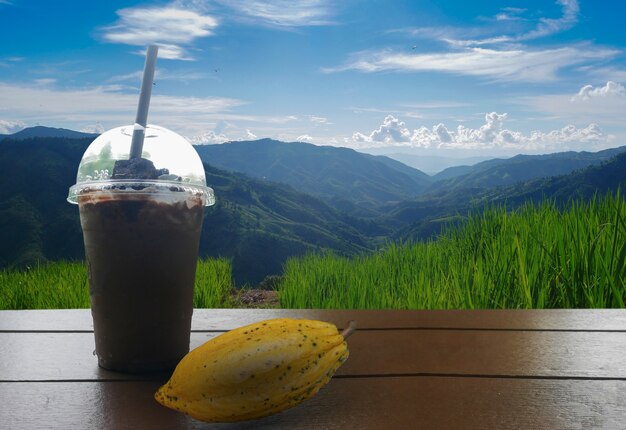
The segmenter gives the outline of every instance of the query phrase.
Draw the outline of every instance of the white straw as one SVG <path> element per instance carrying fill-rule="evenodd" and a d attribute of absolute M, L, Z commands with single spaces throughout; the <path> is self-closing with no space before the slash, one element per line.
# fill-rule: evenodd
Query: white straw
<path fill-rule="evenodd" d="M 154 45 L 150 45 L 147 50 L 139 101 L 135 123 L 134 125 L 130 151 L 130 158 L 141 158 L 144 138 L 150 100 L 154 77 L 156 62 L 158 51 L 158 46 Z"/>

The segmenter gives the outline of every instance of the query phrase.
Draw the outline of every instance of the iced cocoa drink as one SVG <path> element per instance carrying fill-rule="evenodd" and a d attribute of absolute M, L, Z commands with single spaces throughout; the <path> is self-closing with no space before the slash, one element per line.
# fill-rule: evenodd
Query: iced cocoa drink
<path fill-rule="evenodd" d="M 97 138 L 86 151 L 78 171 L 76 186 L 71 186 L 68 201 L 78 204 L 84 241 L 98 364 L 105 369 L 129 372 L 172 370 L 189 349 L 190 331 L 199 241 L 205 207 L 214 203 L 213 191 L 206 184 L 202 163 L 192 146 L 182 137 L 164 128 L 152 126 L 146 128 L 144 157 L 128 159 L 128 149 L 132 126 L 111 130 Z"/>
<path fill-rule="evenodd" d="M 204 206 L 200 197 L 187 196 L 182 190 L 164 195 L 102 191 L 79 197 L 79 206 L 89 278 L 90 294 L 98 360 L 100 367 L 122 371 L 147 371 L 172 369 L 189 350 L 189 339 L 193 302 L 195 273 Z"/>

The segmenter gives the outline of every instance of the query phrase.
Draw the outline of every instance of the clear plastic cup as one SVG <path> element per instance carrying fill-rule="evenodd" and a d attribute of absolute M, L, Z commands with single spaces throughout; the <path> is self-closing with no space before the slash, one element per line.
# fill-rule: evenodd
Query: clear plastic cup
<path fill-rule="evenodd" d="M 214 203 L 213 189 L 207 187 L 202 162 L 193 147 L 180 135 L 161 127 L 150 125 L 145 130 L 142 158 L 128 160 L 134 126 L 118 127 L 100 135 L 86 150 L 78 169 L 77 182 L 69 190 L 68 201 L 78 204 L 83 233 L 98 362 L 102 368 L 130 372 L 171 370 L 189 350 L 190 331 L 196 266 L 204 207 Z"/>

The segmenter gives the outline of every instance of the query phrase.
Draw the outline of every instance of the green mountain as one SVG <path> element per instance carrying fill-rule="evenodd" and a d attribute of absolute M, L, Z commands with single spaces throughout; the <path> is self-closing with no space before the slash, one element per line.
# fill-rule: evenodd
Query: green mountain
<path fill-rule="evenodd" d="M 536 179 L 512 186 L 496 189 L 482 196 L 482 200 L 517 206 L 527 201 L 538 202 L 546 198 L 553 199 L 558 205 L 563 205 L 572 200 L 579 199 L 588 200 L 596 194 L 604 194 L 608 192 L 616 192 L 619 186 L 626 192 L 626 151 L 622 151 L 611 158 L 599 164 L 590 166 L 584 169 L 580 169 L 566 175 Z"/>
<path fill-rule="evenodd" d="M 99 134 L 79 132 L 67 129 L 41 126 L 34 126 L 22 130 L 13 134 L 7 135 L 0 135 L 0 141 L 6 139 L 17 140 L 21 140 L 35 138 L 70 138 L 75 139 L 88 138 L 93 140 Z"/>
<path fill-rule="evenodd" d="M 302 177 L 301 184 L 311 185 L 316 176 L 320 182 L 317 187 L 323 197 L 334 201 L 334 205 L 291 186 L 226 171 L 205 162 L 207 181 L 216 191 L 217 203 L 206 211 L 200 246 L 200 256 L 222 256 L 231 259 L 237 284 L 256 284 L 267 275 L 280 273 L 287 258 L 313 251 L 331 250 L 342 255 L 353 255 L 373 250 L 390 239 L 405 240 L 422 239 L 436 233 L 446 224 L 464 219 L 469 210 L 482 208 L 487 203 L 505 203 L 510 209 L 530 200 L 537 201 L 547 197 L 563 202 L 576 197 L 589 199 L 595 191 L 602 193 L 626 184 L 626 151 L 602 163 L 558 177 L 546 177 L 499 187 L 465 186 L 461 184 L 422 194 L 411 200 L 393 201 L 390 196 L 400 199 L 403 187 L 416 182 L 420 175 L 392 160 L 358 154 L 354 151 L 300 144 L 282 144 L 272 141 L 231 143 L 237 151 L 226 149 L 233 162 L 246 167 L 274 165 L 268 172 L 275 175 L 281 171 L 288 177 Z M 6 139 L 0 146 L 0 252 L 0 267 L 22 267 L 39 261 L 83 258 L 83 245 L 77 207 L 66 202 L 68 188 L 73 184 L 80 159 L 92 138 L 31 138 L 20 140 Z M 258 146 L 267 144 L 287 153 L 272 161 L 271 154 Z M 327 175 L 314 175 L 314 166 L 321 160 L 328 162 Z M 376 211 L 361 210 L 369 217 L 349 215 L 359 209 L 359 205 L 371 205 Z M 206 161 L 212 159 L 205 149 L 220 147 L 197 146 Z M 358 176 L 363 184 L 349 183 L 349 179 Z M 246 148 L 257 153 L 243 157 Z M 348 210 L 337 210 L 343 204 Z M 361 196 L 357 200 L 351 193 Z"/>
<path fill-rule="evenodd" d="M 277 184 L 219 170 L 209 165 L 205 165 L 208 183 L 216 190 L 217 204 L 207 209 L 200 246 L 200 256 L 223 256 L 232 259 L 234 275 L 237 282 L 256 284 L 267 275 L 280 273 L 284 262 L 289 257 L 307 252 L 329 249 L 346 256 L 370 249 L 375 242 L 374 236 L 385 236 L 390 232 L 384 225 L 343 215 L 319 199 L 299 192 L 286 185 Z M 0 180 L 3 185 L 0 189 L 0 267 L 30 266 L 38 261 L 83 258 L 83 245 L 77 207 L 66 202 L 67 190 L 75 181 L 76 170 L 83 153 L 92 139 L 36 138 L 17 141 L 4 140 L 0 153 Z"/>
<path fill-rule="evenodd" d="M 473 166 L 469 165 L 460 165 L 456 166 L 452 166 L 445 169 L 432 176 L 433 181 L 443 181 L 447 179 L 451 179 L 454 178 L 471 173 Z"/>
<path fill-rule="evenodd" d="M 62 258 L 71 259 L 83 258 L 82 237 L 76 208 L 65 201 L 69 186 L 75 182 L 77 167 L 84 151 L 92 139 L 37 138 L 17 141 L 5 139 L 0 146 L 0 237 L 0 267 L 33 265 L 36 261 L 54 260 Z"/>
<path fill-rule="evenodd" d="M 519 155 L 506 159 L 493 159 L 484 161 L 471 166 L 457 166 L 446 169 L 431 178 L 435 181 L 429 192 L 456 188 L 490 188 L 512 184 L 538 178 L 568 174 L 575 170 L 602 163 L 619 153 L 626 151 L 626 146 L 613 148 L 597 152 L 564 152 L 542 155 Z"/>
<path fill-rule="evenodd" d="M 326 146 L 317 146 L 305 143 L 286 143 L 268 139 L 254 141 L 229 142 L 224 144 L 195 146 L 204 162 L 227 170 L 241 172 L 253 177 L 288 184 L 301 191 L 323 198 L 335 207 L 344 211 L 361 215 L 376 215 L 378 206 L 382 204 L 404 200 L 417 196 L 429 185 L 430 179 L 428 175 L 389 158 L 362 154 L 351 149 Z"/>
<path fill-rule="evenodd" d="M 207 210 L 201 241 L 201 256 L 224 256 L 232 259 L 233 275 L 238 283 L 248 282 L 254 284 L 260 282 L 266 275 L 282 273 L 282 264 L 290 257 L 328 249 L 343 255 L 353 255 L 371 249 L 375 242 L 372 236 L 390 233 L 377 224 L 344 215 L 317 198 L 297 191 L 288 186 L 250 178 L 242 174 L 227 172 L 205 165 L 208 183 L 215 189 L 217 204 Z"/>
<path fill-rule="evenodd" d="M 395 225 L 406 225 L 393 234 L 394 239 L 409 240 L 422 239 L 437 233 L 448 223 L 463 220 L 470 210 L 481 210 L 486 204 L 495 205 L 505 204 L 508 209 L 514 209 L 527 202 L 538 203 L 545 199 L 552 199 L 561 207 L 573 200 L 588 200 L 597 194 L 602 195 L 608 192 L 615 193 L 619 187 L 626 191 L 626 152 L 622 151 L 605 161 L 565 175 L 547 177 L 526 181 L 512 185 L 486 189 L 473 187 L 446 189 L 439 192 L 421 196 L 417 200 L 404 202 L 387 209 L 389 219 L 386 221 Z"/>

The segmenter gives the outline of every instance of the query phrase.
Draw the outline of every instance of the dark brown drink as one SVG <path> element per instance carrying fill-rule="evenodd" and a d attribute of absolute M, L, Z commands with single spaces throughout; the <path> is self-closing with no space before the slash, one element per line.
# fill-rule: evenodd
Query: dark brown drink
<path fill-rule="evenodd" d="M 141 193 L 106 191 L 98 191 L 78 197 L 89 279 L 91 304 L 99 366 L 107 369 L 131 372 L 171 370 L 189 350 L 190 330 L 199 239 L 203 216 L 203 202 L 201 198 L 184 192 L 158 193 Z"/>

